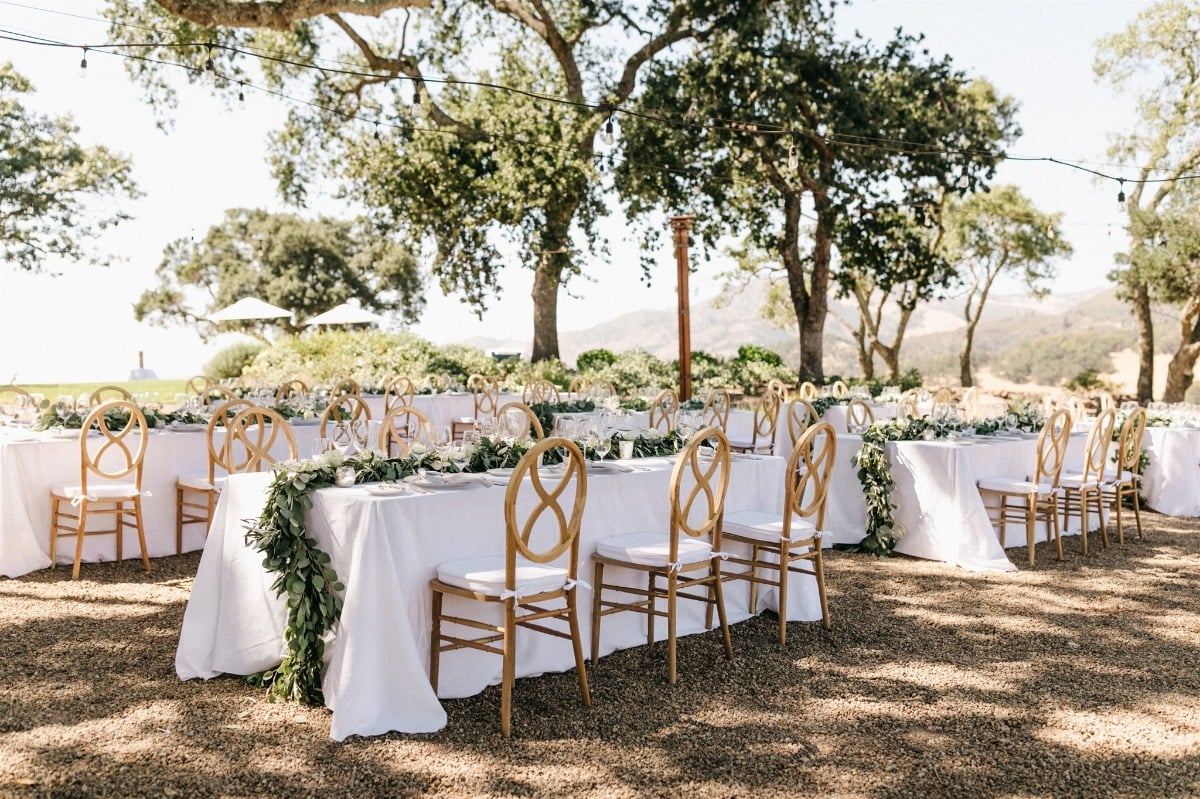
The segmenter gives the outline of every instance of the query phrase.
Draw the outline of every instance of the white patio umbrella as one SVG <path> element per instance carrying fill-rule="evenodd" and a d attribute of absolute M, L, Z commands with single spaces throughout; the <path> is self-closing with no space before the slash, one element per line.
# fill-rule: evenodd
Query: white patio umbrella
<path fill-rule="evenodd" d="M 384 317 L 348 302 L 337 306 L 306 321 L 306 325 L 380 324 L 385 321 Z"/>
<path fill-rule="evenodd" d="M 208 320 L 214 322 L 261 319 L 271 319 L 292 316 L 291 312 L 287 310 L 253 297 L 246 297 L 209 315 Z"/>

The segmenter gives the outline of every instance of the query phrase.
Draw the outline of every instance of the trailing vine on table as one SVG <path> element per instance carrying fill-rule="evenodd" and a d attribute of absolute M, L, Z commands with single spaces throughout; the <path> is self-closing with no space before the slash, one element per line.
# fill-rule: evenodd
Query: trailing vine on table
<path fill-rule="evenodd" d="M 331 565 L 331 559 L 306 532 L 304 512 L 312 506 L 311 492 L 334 485 L 340 468 L 350 467 L 355 484 L 399 480 L 423 470 L 456 472 L 447 447 L 427 448 L 415 444 L 407 457 L 390 459 L 368 450 L 349 458 L 335 450 L 313 459 L 278 462 L 261 516 L 248 525 L 246 542 L 264 554 L 263 568 L 276 575 L 271 587 L 279 596 L 286 597 L 287 619 L 284 635 L 287 651 L 278 667 L 250 676 L 250 682 L 267 687 L 269 698 L 323 705 L 322 672 L 325 641 L 340 617 L 344 587 Z M 465 472 L 482 472 L 496 468 L 514 468 L 531 445 L 525 441 L 485 438 L 473 446 Z M 682 438 L 647 429 L 634 439 L 635 457 L 673 454 L 681 449 Z M 562 456 L 554 449 L 545 453 L 545 463 L 555 463 Z"/>

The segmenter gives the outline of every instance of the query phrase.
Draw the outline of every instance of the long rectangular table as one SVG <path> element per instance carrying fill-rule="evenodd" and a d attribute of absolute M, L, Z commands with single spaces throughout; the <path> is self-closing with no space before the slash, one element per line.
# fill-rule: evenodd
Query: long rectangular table
<path fill-rule="evenodd" d="M 1142 491 L 1148 507 L 1170 516 L 1191 517 L 1200 516 L 1200 429 L 1193 427 L 1147 427 L 1142 448 L 1150 457 L 1142 484 Z"/>
<path fill-rule="evenodd" d="M 483 487 L 418 495 L 377 496 L 364 486 L 318 490 L 306 518 L 309 533 L 331 557 L 333 566 L 346 586 L 342 616 L 327 650 L 323 686 L 326 704 L 333 710 L 332 738 L 391 731 L 424 732 L 440 729 L 447 718 L 437 698 L 468 697 L 501 680 L 501 658 L 473 651 L 451 652 L 442 658 L 439 696 L 435 696 L 427 677 L 431 615 L 429 582 L 441 561 L 503 552 L 503 489 Z M 260 554 L 247 548 L 242 520 L 260 514 L 269 477 L 260 474 L 232 477 L 221 498 L 185 614 L 176 663 L 181 679 L 257 672 L 277 664 L 284 650 L 285 605 L 271 592 Z M 597 539 L 627 531 L 667 529 L 670 463 L 662 459 L 633 460 L 638 472 L 589 475 L 587 504 L 581 531 L 581 579 L 591 580 L 591 558 Z M 778 457 L 734 459 L 726 507 L 728 511 L 782 507 L 784 461 Z M 566 640 L 522 633 L 517 666 L 518 677 L 573 668 L 570 644 Z M 645 643 L 645 619 L 635 613 L 606 617 L 602 629 L 602 654 Z M 789 619 L 817 620 L 821 614 L 814 581 L 794 576 L 789 593 Z M 726 602 L 731 622 L 750 614 L 747 581 L 726 584 Z M 705 629 L 702 603 L 680 601 L 679 634 L 694 634 Z M 590 587 L 580 587 L 582 639 L 590 639 Z M 776 607 L 776 591 L 760 590 L 757 610 Z M 641 573 L 624 572 L 631 585 L 643 585 Z M 665 622 L 659 621 L 658 639 L 665 635 Z"/>

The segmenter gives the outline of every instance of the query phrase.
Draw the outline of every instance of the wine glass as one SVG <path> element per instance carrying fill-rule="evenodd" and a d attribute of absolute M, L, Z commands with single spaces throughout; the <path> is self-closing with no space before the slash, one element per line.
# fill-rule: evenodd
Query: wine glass
<path fill-rule="evenodd" d="M 332 449 L 332 443 L 330 438 L 326 437 L 319 437 L 313 440 L 311 453 L 314 458 L 322 456 L 326 452 Z"/>
<path fill-rule="evenodd" d="M 612 445 L 612 430 L 606 427 L 600 433 L 595 441 L 594 448 L 599 460 L 603 461 L 611 451 Z"/>

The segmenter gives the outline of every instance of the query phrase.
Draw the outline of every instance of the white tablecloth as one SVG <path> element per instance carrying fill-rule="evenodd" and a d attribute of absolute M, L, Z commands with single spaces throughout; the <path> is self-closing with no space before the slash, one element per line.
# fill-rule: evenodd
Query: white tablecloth
<path fill-rule="evenodd" d="M 1200 429 L 1190 428 L 1147 427 L 1142 448 L 1151 456 L 1144 476 L 1142 492 L 1148 507 L 1170 516 L 1189 517 L 1200 516 Z"/>
<path fill-rule="evenodd" d="M 917 441 L 888 443 L 887 453 L 895 486 L 892 496 L 894 521 L 903 532 L 898 539 L 896 552 L 936 560 L 974 570 L 1016 570 L 1000 545 L 975 484 L 982 477 L 1003 477 L 1022 479 L 1034 470 L 1036 459 L 1036 436 L 1019 438 L 983 437 L 965 441 Z M 829 543 L 858 543 L 865 535 L 866 508 L 856 468 L 851 461 L 861 445 L 861 436 L 839 433 L 837 462 L 826 511 L 826 525 Z M 1068 451 L 1068 464 L 1080 460 L 1086 436 L 1073 434 Z M 1006 532 L 1005 546 L 1025 546 L 1025 531 L 1010 524 Z M 1036 541 L 1046 541 L 1046 531 L 1039 524 Z"/>
<path fill-rule="evenodd" d="M 333 710 L 331 737 L 440 730 L 446 716 L 428 682 L 427 669 L 431 618 L 429 582 L 441 562 L 468 556 L 503 553 L 503 489 L 488 487 L 410 496 L 379 497 L 359 487 L 317 491 L 307 519 L 309 528 L 347 588 L 341 621 L 328 648 L 323 687 L 326 704 Z M 184 679 L 256 672 L 277 664 L 283 652 L 284 604 L 267 589 L 270 579 L 261 568 L 261 555 L 247 549 L 241 519 L 259 514 L 268 478 L 259 474 L 233 477 L 222 496 L 185 614 L 176 663 L 177 673 Z M 669 463 L 649 460 L 636 462 L 651 469 L 628 474 L 590 475 L 582 530 L 580 577 L 590 583 L 595 541 L 623 531 L 665 528 L 668 522 Z M 735 459 L 726 510 L 782 507 L 784 462 L 778 458 Z M 501 680 L 501 658 L 484 653 L 457 650 L 442 656 L 440 697 L 470 696 Z M 569 641 L 521 632 L 517 676 L 567 670 L 574 665 Z M 627 613 L 605 617 L 602 628 L 602 654 L 645 643 L 645 618 Z M 821 612 L 813 580 L 794 576 L 789 595 L 789 619 L 818 620 Z M 726 602 L 731 622 L 748 617 L 748 582 L 726 582 Z M 703 631 L 703 603 L 680 601 L 680 635 Z M 581 633 L 587 650 L 591 626 L 591 590 L 580 587 Z M 759 608 L 775 607 L 775 590 L 759 591 Z M 626 573 L 632 583 L 642 585 L 643 575 Z M 659 640 L 665 636 L 665 622 L 660 620 Z M 476 616 L 481 603 L 468 603 Z"/>
<path fill-rule="evenodd" d="M 449 427 L 455 419 L 474 416 L 474 395 L 470 392 L 459 393 L 422 394 L 414 395 L 412 405 L 423 413 L 434 425 L 442 428 Z M 372 420 L 381 421 L 385 415 L 384 402 L 384 395 L 363 395 L 364 400 L 370 411 Z M 499 399 L 499 405 L 521 400 L 520 394 L 502 393 Z"/>
<path fill-rule="evenodd" d="M 62 484 L 78 485 L 80 478 L 80 452 L 77 438 L 61 438 L 49 433 L 35 433 L 19 428 L 0 428 L 0 575 L 14 577 L 49 567 L 50 493 L 52 486 Z M 204 430 L 176 431 L 151 430 L 147 445 L 143 477 L 143 520 L 150 557 L 175 555 L 175 480 L 180 474 L 207 474 L 207 448 Z M 111 536 L 86 537 L 82 561 L 91 562 L 115 559 L 115 538 Z M 317 429 L 315 425 L 293 426 L 299 456 L 309 456 Z M 206 534 L 199 524 L 184 527 L 184 552 L 201 548 Z M 57 552 L 58 563 L 72 563 L 75 547 L 73 541 L 62 539 Z M 123 557 L 140 558 L 136 536 L 125 535 Z"/>

